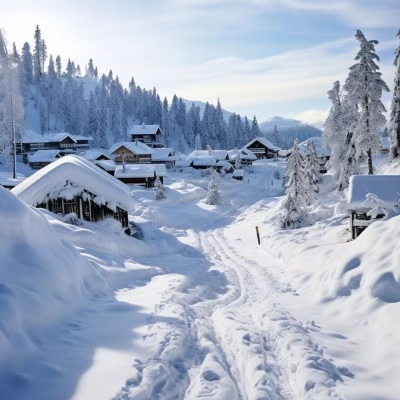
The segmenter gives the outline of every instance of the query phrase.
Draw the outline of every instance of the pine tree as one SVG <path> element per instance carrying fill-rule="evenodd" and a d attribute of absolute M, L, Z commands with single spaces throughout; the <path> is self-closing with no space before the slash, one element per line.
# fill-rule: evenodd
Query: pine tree
<path fill-rule="evenodd" d="M 261 132 L 255 115 L 253 118 L 250 134 L 250 141 L 256 138 L 261 136 Z"/>
<path fill-rule="evenodd" d="M 13 50 L 11 58 L 13 63 L 19 65 L 21 58 L 17 50 L 15 42 L 13 42 Z"/>
<path fill-rule="evenodd" d="M 24 127 L 24 114 L 23 97 L 20 90 L 20 79 L 18 71 L 18 65 L 13 62 L 13 56 L 8 54 L 5 40 L 0 29 L 0 163 L 13 170 L 13 177 L 16 178 L 16 150 L 15 143 L 20 137 L 21 132 Z"/>
<path fill-rule="evenodd" d="M 390 133 L 391 141 L 390 154 L 392 159 L 399 159 L 400 155 L 400 149 L 399 151 L 400 143 L 400 43 L 395 52 L 394 63 L 396 70 L 395 74 L 393 96 L 391 105 L 390 122 Z M 396 36 L 400 38 L 400 29 Z"/>
<path fill-rule="evenodd" d="M 24 87 L 25 87 L 33 83 L 33 62 L 29 44 L 26 41 L 22 49 L 21 71 L 21 82 Z"/>
<path fill-rule="evenodd" d="M 59 55 L 57 55 L 56 60 L 56 67 L 57 77 L 60 78 L 62 74 L 62 68 L 61 59 Z"/>
<path fill-rule="evenodd" d="M 157 175 L 155 182 L 155 191 L 154 196 L 155 200 L 161 200 L 166 198 L 165 194 L 165 190 L 163 186 L 163 184 L 158 176 Z"/>
<path fill-rule="evenodd" d="M 278 220 L 280 227 L 285 228 L 297 228 L 310 221 L 306 210 L 307 200 L 309 197 L 307 181 L 307 177 L 305 176 L 303 160 L 300 154 L 298 146 L 298 140 L 296 139 L 290 156 L 288 159 L 285 173 L 286 191 L 286 197 L 282 205 L 282 210 Z"/>
<path fill-rule="evenodd" d="M 210 179 L 208 185 L 208 190 L 207 194 L 206 203 L 210 205 L 219 205 L 221 200 L 220 198 L 220 194 L 218 189 L 217 180 L 217 173 L 214 169 L 210 177 Z"/>
<path fill-rule="evenodd" d="M 361 31 L 357 30 L 355 37 L 360 43 L 360 49 L 355 58 L 358 62 L 351 67 L 348 77 L 344 86 L 348 93 L 349 101 L 359 106 L 359 118 L 354 124 L 352 129 L 353 133 L 352 140 L 356 151 L 355 156 L 357 160 L 362 160 L 366 158 L 368 163 L 368 174 L 373 174 L 372 153 L 379 150 L 379 140 L 378 135 L 386 120 L 383 114 L 386 110 L 381 100 L 382 95 L 382 91 L 389 91 L 387 85 L 381 78 L 381 74 L 375 60 L 379 62 L 379 58 L 375 51 L 375 44 L 380 43 L 376 40 L 367 40 Z"/>
<path fill-rule="evenodd" d="M 330 91 L 328 91 L 328 96 L 332 103 L 332 106 L 324 125 L 323 137 L 326 145 L 331 151 L 331 155 L 329 164 L 335 175 L 337 182 L 336 186 L 338 190 L 343 190 L 348 187 L 349 179 L 351 175 L 359 174 L 359 164 L 355 154 L 355 145 L 353 139 L 353 128 L 359 117 L 356 104 L 349 100 L 349 97 L 341 94 L 340 84 L 337 80 Z"/>
<path fill-rule="evenodd" d="M 37 24 L 35 31 L 34 37 L 35 43 L 33 55 L 33 68 L 34 76 L 37 83 L 41 77 L 43 72 L 42 69 L 42 47 L 43 45 L 41 36 L 41 32 Z"/>
<path fill-rule="evenodd" d="M 320 178 L 320 166 L 314 143 L 312 140 L 308 140 L 306 146 L 305 169 L 305 173 L 308 186 L 307 191 L 308 192 L 307 203 L 309 205 L 313 203 L 315 199 L 318 188 L 317 184 Z"/>

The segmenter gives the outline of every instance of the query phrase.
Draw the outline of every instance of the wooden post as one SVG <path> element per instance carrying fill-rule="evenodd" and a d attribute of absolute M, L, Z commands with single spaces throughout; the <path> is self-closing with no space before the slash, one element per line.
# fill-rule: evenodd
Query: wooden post
<path fill-rule="evenodd" d="M 258 243 L 259 246 L 260 244 L 260 238 L 258 226 L 256 226 L 256 231 Z"/>

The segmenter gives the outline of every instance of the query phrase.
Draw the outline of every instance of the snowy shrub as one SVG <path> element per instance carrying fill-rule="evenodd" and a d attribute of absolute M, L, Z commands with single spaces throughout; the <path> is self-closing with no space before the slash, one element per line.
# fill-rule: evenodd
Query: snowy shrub
<path fill-rule="evenodd" d="M 214 205 L 219 205 L 220 203 L 220 195 L 218 190 L 217 181 L 217 174 L 214 170 L 210 178 L 208 186 L 208 191 L 206 201 L 207 204 Z"/>
<path fill-rule="evenodd" d="M 161 200 L 166 198 L 165 194 L 165 190 L 161 181 L 159 177 L 157 177 L 155 183 L 155 191 L 154 196 L 155 200 Z"/>
<path fill-rule="evenodd" d="M 72 212 L 72 213 L 67 214 L 64 219 L 64 222 L 68 224 L 78 226 L 83 224 L 79 221 L 79 220 L 76 214 L 77 213 Z"/>
<path fill-rule="evenodd" d="M 282 179 L 281 178 L 279 170 L 275 170 L 274 173 L 274 179 L 278 180 Z"/>
<path fill-rule="evenodd" d="M 376 194 L 372 193 L 367 193 L 366 195 L 366 199 L 364 203 L 366 203 L 370 205 L 373 204 L 373 206 L 367 213 L 367 215 L 372 217 L 374 219 L 378 218 L 378 217 L 383 215 L 385 218 L 388 214 L 388 212 L 386 208 L 383 207 L 384 203 Z"/>

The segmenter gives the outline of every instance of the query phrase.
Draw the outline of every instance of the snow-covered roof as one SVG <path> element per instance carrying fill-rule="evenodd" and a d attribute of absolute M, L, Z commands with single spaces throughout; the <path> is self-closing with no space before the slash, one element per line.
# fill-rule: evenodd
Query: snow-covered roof
<path fill-rule="evenodd" d="M 366 195 L 370 193 L 376 195 L 379 199 L 383 201 L 382 207 L 392 207 L 399 204 L 400 196 L 399 197 L 400 187 L 400 175 L 358 175 L 350 177 L 349 186 L 347 196 L 348 204 L 350 209 L 371 208 L 376 205 L 366 201 Z"/>
<path fill-rule="evenodd" d="M 126 142 L 118 143 L 112 146 L 109 151 L 112 154 L 116 151 L 122 147 L 124 147 L 132 153 L 135 154 L 144 154 L 148 155 L 153 154 L 153 149 L 150 148 L 150 147 L 143 143 L 139 141 L 135 142 Z"/>
<path fill-rule="evenodd" d="M 159 125 L 150 125 L 142 124 L 140 125 L 134 125 L 131 129 L 129 133 L 131 135 L 154 135 L 159 131 L 161 134 L 161 130 Z"/>
<path fill-rule="evenodd" d="M 185 159 L 180 159 L 175 161 L 175 167 L 189 167 L 192 161 L 193 160 Z"/>
<path fill-rule="evenodd" d="M 241 159 L 252 160 L 257 160 L 257 157 L 249 150 L 245 147 L 241 149 L 235 149 L 228 151 L 229 158 L 231 161 L 235 161 L 238 153 L 240 152 L 241 156 Z"/>
<path fill-rule="evenodd" d="M 49 198 L 56 198 L 60 197 L 69 199 L 80 193 L 85 189 L 95 195 L 104 198 L 107 203 L 109 208 L 114 209 L 117 205 L 125 210 L 130 211 L 133 205 L 129 190 L 127 186 L 109 174 L 82 157 L 74 155 L 68 155 L 57 160 L 40 170 L 22 182 L 11 191 L 26 203 L 35 206 L 46 201 Z M 68 180 L 69 185 L 65 185 Z"/>
<path fill-rule="evenodd" d="M 108 152 L 102 149 L 90 149 L 83 152 L 79 155 L 90 161 L 94 161 L 98 159 L 98 158 L 102 156 L 105 157 L 110 160 L 110 156 Z"/>
<path fill-rule="evenodd" d="M 51 162 L 55 161 L 60 154 L 60 150 L 39 150 L 34 153 L 29 155 L 28 156 L 28 161 L 31 163 L 47 162 Z"/>
<path fill-rule="evenodd" d="M 277 151 L 281 149 L 280 148 L 271 143 L 269 140 L 264 137 L 256 137 L 250 142 L 246 145 L 243 147 L 247 148 L 257 141 L 259 142 L 270 149 L 273 150 Z"/>
<path fill-rule="evenodd" d="M 331 151 L 327 148 L 325 147 L 324 140 L 322 137 L 312 137 L 301 143 L 297 146 L 299 147 L 300 154 L 304 155 L 307 154 L 307 146 L 309 141 L 312 141 L 314 144 L 316 152 L 319 157 L 324 157 L 329 156 L 331 155 Z"/>
<path fill-rule="evenodd" d="M 165 164 L 157 164 L 153 165 L 155 166 L 156 175 L 160 177 L 165 177 L 167 174 L 166 168 Z"/>
<path fill-rule="evenodd" d="M 13 174 L 9 172 L 0 172 L 0 185 L 6 187 L 14 187 L 21 182 L 27 178 L 23 175 L 19 173 L 16 174 L 15 180 L 12 176 Z"/>
<path fill-rule="evenodd" d="M 112 160 L 98 160 L 93 163 L 106 171 L 115 171 L 116 167 L 116 165 L 114 161 Z"/>
<path fill-rule="evenodd" d="M 207 157 L 201 157 L 193 158 L 192 161 L 192 165 L 195 166 L 212 166 L 216 165 L 217 159 L 217 158 L 213 156 L 209 156 Z"/>
<path fill-rule="evenodd" d="M 86 140 L 91 141 L 94 139 L 91 137 L 76 135 L 72 135 L 69 133 L 64 132 L 62 133 L 55 133 L 43 135 L 39 135 L 39 134 L 31 130 L 26 130 L 21 137 L 20 143 L 41 143 L 56 142 L 60 142 L 66 138 L 66 137 L 70 137 L 75 143 L 79 140 Z"/>
<path fill-rule="evenodd" d="M 174 153 L 174 150 L 171 148 L 153 148 L 152 160 L 155 161 L 165 161 L 170 160 Z"/>
<path fill-rule="evenodd" d="M 147 178 L 154 177 L 156 170 L 156 164 L 125 164 L 125 172 L 124 167 L 120 165 L 116 167 L 114 176 L 117 178 Z"/>
<path fill-rule="evenodd" d="M 211 149 L 209 150 L 195 150 L 187 156 L 189 157 L 187 158 L 193 158 L 191 159 L 198 158 L 204 158 L 212 156 L 216 158 L 218 160 L 222 160 L 227 158 L 228 152 L 227 150 L 215 150 Z"/>

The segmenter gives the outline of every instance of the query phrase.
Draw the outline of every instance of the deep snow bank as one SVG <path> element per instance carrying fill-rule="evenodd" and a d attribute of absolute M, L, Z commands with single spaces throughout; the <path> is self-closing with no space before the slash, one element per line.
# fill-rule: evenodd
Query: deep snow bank
<path fill-rule="evenodd" d="M 0 338 L 0 377 L 5 367 L 9 374 L 36 352 L 48 329 L 72 312 L 89 297 L 106 290 L 107 284 L 94 267 L 87 262 L 73 246 L 61 240 L 41 212 L 26 205 L 10 192 L 0 187 Z"/>

